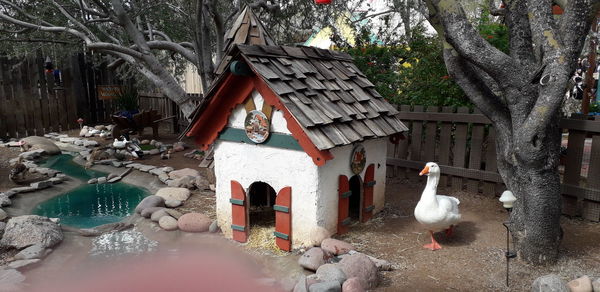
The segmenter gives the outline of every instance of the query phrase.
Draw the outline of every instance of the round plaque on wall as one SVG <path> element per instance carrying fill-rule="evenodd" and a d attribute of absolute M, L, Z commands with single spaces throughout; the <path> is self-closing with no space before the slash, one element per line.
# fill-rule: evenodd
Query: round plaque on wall
<path fill-rule="evenodd" d="M 245 119 L 245 131 L 248 138 L 252 141 L 256 143 L 262 143 L 266 141 L 269 135 L 270 123 L 267 117 L 263 112 L 256 110 L 251 110 L 247 115 Z"/>
<path fill-rule="evenodd" d="M 353 174 L 357 174 L 361 173 L 365 166 L 366 162 L 366 152 L 364 146 L 361 144 L 357 144 L 353 149 L 351 154 L 350 163 L 350 167 Z"/>

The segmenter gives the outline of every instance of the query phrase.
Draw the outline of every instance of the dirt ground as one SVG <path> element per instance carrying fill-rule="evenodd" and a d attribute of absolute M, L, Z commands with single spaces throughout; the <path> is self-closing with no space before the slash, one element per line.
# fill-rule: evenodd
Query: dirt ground
<path fill-rule="evenodd" d="M 455 196 L 461 200 L 460 207 L 463 219 L 456 229 L 453 238 L 447 238 L 441 233 L 435 235 L 443 248 L 434 252 L 422 248 L 422 244 L 429 243 L 429 235 L 414 219 L 413 212 L 425 183 L 416 179 L 418 174 L 410 173 L 411 180 L 390 179 L 387 184 L 385 208 L 368 223 L 351 225 L 350 231 L 339 238 L 354 244 L 359 251 L 391 262 L 395 267 L 394 271 L 382 272 L 380 286 L 374 291 L 444 291 L 448 290 L 467 291 L 528 291 L 534 279 L 539 276 L 551 273 L 558 274 L 568 281 L 585 274 L 594 277 L 600 277 L 600 224 L 581 220 L 562 217 L 564 235 L 558 264 L 547 267 L 534 267 L 515 260 L 510 261 L 510 289 L 505 287 L 506 264 L 504 256 L 506 235 L 502 222 L 507 218 L 506 212 L 501 206 L 496 197 L 439 189 L 438 193 Z M 215 193 L 208 191 L 196 191 L 180 210 L 202 212 L 214 218 Z M 265 251 L 244 249 L 250 254 L 269 255 L 261 258 L 274 270 L 292 269 L 298 254 L 283 256 Z M 157 156 L 143 159 L 142 163 L 162 166 L 198 168 L 199 161 L 183 157 L 187 151 L 174 153 L 170 160 L 162 160 Z M 8 174 L 7 161 L 18 154 L 18 149 L 0 148 L 0 191 L 13 187 L 7 178 Z M 162 134 L 159 140 L 164 143 L 175 143 L 176 135 Z M 103 143 L 112 142 L 104 139 Z"/>

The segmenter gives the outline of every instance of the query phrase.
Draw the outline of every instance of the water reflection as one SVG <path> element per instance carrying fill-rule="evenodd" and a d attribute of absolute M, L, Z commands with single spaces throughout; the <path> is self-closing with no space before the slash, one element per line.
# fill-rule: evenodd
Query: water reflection
<path fill-rule="evenodd" d="M 157 250 L 158 242 L 147 238 L 140 232 L 133 230 L 128 230 L 120 232 L 113 232 L 101 235 L 93 240 L 93 246 L 90 252 L 91 256 L 97 256 L 108 257 L 117 255 L 134 254 L 143 254 L 141 253 Z"/>

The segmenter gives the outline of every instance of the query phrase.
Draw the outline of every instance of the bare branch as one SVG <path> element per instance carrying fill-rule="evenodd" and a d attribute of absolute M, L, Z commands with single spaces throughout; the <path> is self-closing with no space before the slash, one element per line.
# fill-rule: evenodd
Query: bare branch
<path fill-rule="evenodd" d="M 0 42 L 6 41 L 9 42 L 20 42 L 41 43 L 55 43 L 59 44 L 72 45 L 77 44 L 77 42 L 61 40 L 53 39 L 30 38 L 18 38 L 11 37 L 7 38 L 0 38 Z"/>
<path fill-rule="evenodd" d="M 99 38 L 87 27 L 81 23 L 77 20 L 60 5 L 55 1 L 51 0 L 52 4 L 68 19 L 82 30 L 87 33 L 90 38 L 95 41 L 99 41 Z"/>
<path fill-rule="evenodd" d="M 30 19 L 47 26 L 53 26 L 52 24 L 36 17 L 31 15 L 23 10 L 22 8 L 11 2 L 6 0 L 0 0 L 0 3 L 2 3 L 11 7 L 17 11 L 19 13 L 25 16 Z"/>
<path fill-rule="evenodd" d="M 172 39 L 165 33 L 161 31 L 154 29 L 152 29 L 152 32 L 153 34 L 161 36 L 165 41 L 172 42 Z M 144 30 L 143 33 L 146 34 L 150 35 L 150 30 Z"/>
<path fill-rule="evenodd" d="M 193 63 L 197 63 L 197 57 L 194 52 L 184 47 L 177 43 L 165 41 L 154 40 L 147 43 L 150 49 L 157 49 L 168 50 L 177 53 L 181 55 L 189 61 Z"/>

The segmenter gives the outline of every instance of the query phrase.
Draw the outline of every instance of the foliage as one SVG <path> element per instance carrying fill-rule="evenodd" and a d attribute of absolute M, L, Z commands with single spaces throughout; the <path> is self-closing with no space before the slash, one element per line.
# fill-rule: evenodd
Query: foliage
<path fill-rule="evenodd" d="M 137 110 L 139 107 L 139 96 L 137 91 L 134 87 L 128 86 L 124 86 L 118 94 L 114 101 L 117 108 L 122 110 L 129 111 Z"/>
<path fill-rule="evenodd" d="M 589 111 L 590 112 L 600 113 L 600 102 L 593 102 L 590 104 Z"/>
<path fill-rule="evenodd" d="M 448 75 L 442 55 L 442 48 L 438 38 L 424 35 L 423 29 L 418 30 L 413 31 L 412 39 L 408 45 L 396 45 L 380 46 L 364 43 L 359 47 L 345 49 L 355 60 L 356 65 L 375 85 L 378 92 L 388 100 L 398 104 L 445 106 L 470 106 L 470 103 L 462 91 Z"/>
<path fill-rule="evenodd" d="M 478 28 L 480 35 L 485 39 L 492 45 L 501 51 L 507 54 L 509 53 L 509 35 L 507 26 L 505 24 L 496 22 L 492 20 L 490 14 L 489 9 L 484 8 L 482 12 L 481 17 L 479 21 Z"/>

